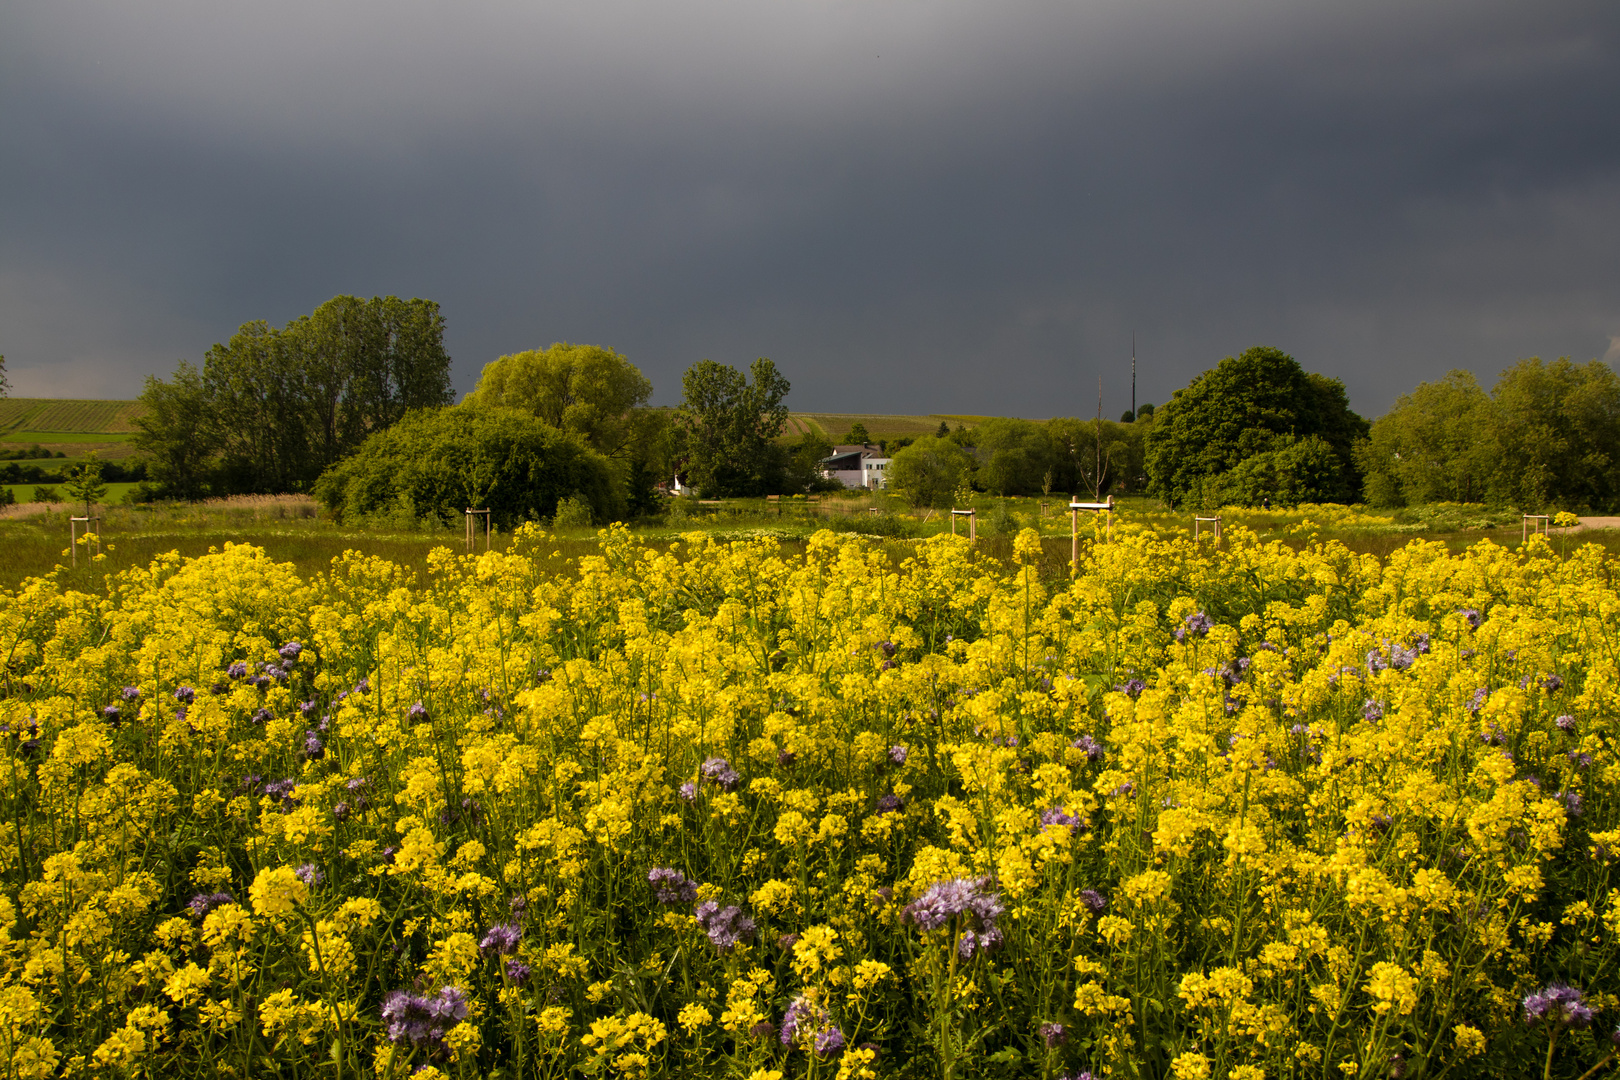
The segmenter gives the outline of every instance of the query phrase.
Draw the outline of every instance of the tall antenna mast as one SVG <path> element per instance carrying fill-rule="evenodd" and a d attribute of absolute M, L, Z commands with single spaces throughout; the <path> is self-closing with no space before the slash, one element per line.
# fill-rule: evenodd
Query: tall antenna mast
<path fill-rule="evenodd" d="M 1133 329 L 1132 354 L 1131 408 L 1132 415 L 1134 420 L 1136 409 L 1136 368 L 1135 333 Z"/>

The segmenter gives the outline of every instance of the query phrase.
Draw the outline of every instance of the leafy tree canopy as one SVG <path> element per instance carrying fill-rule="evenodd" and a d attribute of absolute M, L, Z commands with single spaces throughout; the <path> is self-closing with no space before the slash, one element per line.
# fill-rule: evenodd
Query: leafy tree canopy
<path fill-rule="evenodd" d="M 637 430 L 632 413 L 649 401 L 653 386 L 640 370 L 611 348 L 562 342 L 543 350 L 531 350 L 501 357 L 486 366 L 468 401 L 484 406 L 518 408 L 529 412 L 554 427 L 581 435 L 593 448 L 611 457 L 632 454 Z"/>
<path fill-rule="evenodd" d="M 153 475 L 169 495 L 183 499 L 196 499 L 203 495 L 209 475 L 209 464 L 217 449 L 221 435 L 211 410 L 211 404 L 200 370 L 182 360 L 168 382 L 149 375 L 140 399 L 146 410 L 135 422 L 138 430 L 132 441 L 137 448 L 151 455 Z"/>
<path fill-rule="evenodd" d="M 1550 363 L 1531 357 L 1504 371 L 1493 391 L 1497 469 L 1493 486 L 1499 499 L 1524 508 L 1547 509 L 1556 506 L 1620 509 L 1620 379 L 1609 365 L 1596 360 L 1577 365 L 1565 357 Z"/>
<path fill-rule="evenodd" d="M 1486 497 L 1495 469 L 1495 413 L 1492 401 L 1469 371 L 1453 370 L 1439 382 L 1422 384 L 1398 399 L 1390 411 L 1371 425 L 1369 440 L 1358 447 L 1358 461 L 1364 472 L 1367 499 L 1377 505 L 1397 506 L 1412 502 L 1480 502 Z"/>
<path fill-rule="evenodd" d="M 85 507 L 85 516 L 90 516 L 92 505 L 105 497 L 107 485 L 103 478 L 103 464 L 95 451 L 91 451 L 83 461 L 69 472 L 66 487 L 74 502 L 83 502 Z"/>
<path fill-rule="evenodd" d="M 1565 358 L 1550 363 L 1531 357 L 1504 371 L 1488 396 L 1470 372 L 1453 371 L 1440 381 L 1422 384 L 1398 400 L 1388 413 L 1373 424 L 1369 440 L 1358 448 L 1369 500 L 1383 506 L 1487 501 L 1535 510 L 1562 508 L 1620 509 L 1620 379 L 1609 365 L 1596 361 L 1578 365 Z"/>
<path fill-rule="evenodd" d="M 1052 467 L 1055 447 L 1046 427 L 1028 420 L 998 417 L 985 420 L 976 429 L 980 466 L 977 476 L 979 486 L 997 495 L 1020 496 L 1040 491 L 1046 472 Z"/>
<path fill-rule="evenodd" d="M 398 421 L 408 410 L 446 405 L 451 401 L 450 360 L 443 347 L 444 321 L 435 302 L 419 299 L 337 297 L 277 330 L 262 320 L 243 324 L 229 342 L 215 345 L 205 356 L 201 372 L 183 361 L 169 382 L 149 378 L 141 399 L 147 406 L 139 444 L 154 456 L 154 471 L 163 478 L 168 494 L 191 498 L 202 491 L 279 492 L 307 490 L 323 470 L 360 445 L 367 436 Z"/>
<path fill-rule="evenodd" d="M 607 461 L 576 434 L 562 431 L 521 410 L 465 404 L 443 409 L 414 412 L 394 426 L 369 437 L 355 453 L 324 473 L 315 486 L 316 495 L 336 517 L 369 516 L 435 520 L 448 525 L 461 520 L 466 508 L 490 508 L 493 527 L 506 530 L 519 523 L 553 518 L 560 501 L 573 496 L 588 504 L 597 522 L 613 521 L 624 515 L 624 490 Z"/>
<path fill-rule="evenodd" d="M 774 443 L 785 425 L 788 409 L 782 402 L 791 387 L 769 358 L 756 359 L 749 374 L 705 358 L 683 374 L 683 402 L 676 416 L 681 431 L 686 472 L 692 485 L 707 496 L 744 496 L 778 492 L 783 485 L 784 454 Z"/>
<path fill-rule="evenodd" d="M 951 506 L 955 490 L 972 472 L 973 460 L 966 450 L 950 439 L 938 436 L 925 436 L 896 452 L 887 469 L 887 487 L 903 497 L 915 507 L 931 506 L 941 508 Z"/>
<path fill-rule="evenodd" d="M 1225 498 L 1233 489 L 1216 485 L 1217 479 L 1254 457 L 1284 451 L 1298 455 L 1293 442 L 1316 436 L 1331 452 L 1334 468 L 1325 471 L 1312 465 L 1309 484 L 1290 486 L 1289 494 L 1303 501 L 1354 502 L 1360 493 L 1360 474 L 1354 460 L 1354 444 L 1367 433 L 1368 423 L 1351 411 L 1341 381 L 1305 371 L 1291 356 L 1274 348 L 1257 346 L 1236 357 L 1229 357 L 1178 392 L 1156 414 L 1146 440 L 1145 466 L 1151 489 L 1174 507 L 1188 501 L 1203 502 Z M 1266 469 L 1258 466 L 1250 471 L 1262 477 Z"/>

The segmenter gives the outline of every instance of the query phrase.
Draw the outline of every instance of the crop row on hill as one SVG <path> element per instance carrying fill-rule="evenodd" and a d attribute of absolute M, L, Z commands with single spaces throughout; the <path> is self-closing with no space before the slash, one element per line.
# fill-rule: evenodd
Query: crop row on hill
<path fill-rule="evenodd" d="M 37 435 L 53 433 L 128 433 L 136 430 L 134 422 L 144 409 L 138 401 L 7 398 L 0 400 L 0 431 L 25 428 Z M 45 442 L 49 439 L 40 438 L 32 441 Z"/>

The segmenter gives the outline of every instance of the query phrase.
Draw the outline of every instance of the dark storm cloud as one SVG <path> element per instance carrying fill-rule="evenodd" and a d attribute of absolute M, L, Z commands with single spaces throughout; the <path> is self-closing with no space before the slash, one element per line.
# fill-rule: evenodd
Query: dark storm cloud
<path fill-rule="evenodd" d="M 1046 4 L 96 4 L 57 0 L 0 14 L 0 199 L 0 341 L 19 393 L 126 394 L 255 317 L 281 323 L 339 292 L 427 295 L 444 305 L 460 389 L 496 354 L 564 339 L 612 344 L 645 368 L 664 402 L 678 399 L 680 371 L 703 355 L 738 364 L 769 354 L 795 382 L 792 405 L 832 410 L 1090 413 L 1101 374 L 1110 415 L 1127 403 L 1129 334 L 1139 331 L 1143 400 L 1158 400 L 1224 355 L 1264 341 L 1346 381 L 1356 407 L 1373 416 L 1414 383 L 1460 365 L 1489 378 L 1522 355 L 1603 356 L 1620 327 L 1620 17 L 1610 5 Z"/>

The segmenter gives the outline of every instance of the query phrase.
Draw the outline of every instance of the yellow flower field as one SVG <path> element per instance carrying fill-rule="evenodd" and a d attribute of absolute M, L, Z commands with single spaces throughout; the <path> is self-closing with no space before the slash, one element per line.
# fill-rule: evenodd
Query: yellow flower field
<path fill-rule="evenodd" d="M 1578 1077 L 1609 1059 L 1620 1008 L 1620 815 L 1615 788 L 1620 701 L 1620 594 L 1602 550 L 1413 543 L 1382 562 L 1328 542 L 1299 552 L 1234 528 L 1221 552 L 1131 526 L 1087 547 L 1073 577 L 1041 572 L 1040 537 L 1026 529 L 1005 566 L 947 535 L 914 543 L 902 564 L 868 538 L 820 532 L 795 556 L 771 539 L 719 544 L 695 533 L 665 552 L 606 529 L 594 554 L 570 563 L 530 529 L 505 553 L 435 556 L 428 580 L 353 553 L 313 581 L 245 546 L 120 574 L 92 595 L 39 578 L 0 598 L 5 780 L 0 808 L 0 1056 L 6 1077 L 816 1077 Z"/>

